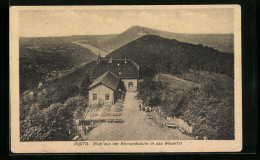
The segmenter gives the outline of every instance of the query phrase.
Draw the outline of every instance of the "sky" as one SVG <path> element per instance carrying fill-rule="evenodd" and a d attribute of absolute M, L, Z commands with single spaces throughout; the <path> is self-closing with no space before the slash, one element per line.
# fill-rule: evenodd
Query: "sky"
<path fill-rule="evenodd" d="M 126 9 L 122 10 L 112 9 L 105 9 L 101 10 L 93 9 L 90 10 L 86 9 L 75 10 L 71 9 L 53 10 L 19 10 L 19 33 L 21 37 L 41 37 L 58 36 L 81 35 L 100 35 L 120 33 L 133 26 L 137 25 L 177 33 L 198 34 L 221 33 L 219 34 L 234 33 L 234 10 L 231 8 L 219 9 L 141 9 Z"/>

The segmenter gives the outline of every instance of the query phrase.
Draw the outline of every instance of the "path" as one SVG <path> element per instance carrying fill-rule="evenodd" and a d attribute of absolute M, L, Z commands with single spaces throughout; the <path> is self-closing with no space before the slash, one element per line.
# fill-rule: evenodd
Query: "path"
<path fill-rule="evenodd" d="M 196 83 L 186 80 L 182 79 L 172 75 L 168 74 L 157 74 L 154 79 L 156 81 L 161 81 L 163 83 L 168 83 L 168 86 L 170 90 L 181 89 L 182 89 L 186 90 L 191 88 L 192 87 L 200 87 L 200 84 Z"/>
<path fill-rule="evenodd" d="M 138 102 L 135 98 L 137 92 L 127 92 L 122 113 L 121 117 L 124 121 L 124 123 L 103 123 L 88 133 L 87 138 L 89 140 L 179 140 L 177 139 L 185 140 L 193 138 L 182 133 L 177 129 L 170 129 L 166 127 L 162 128 L 155 123 L 151 120 L 144 119 L 145 115 L 145 112 L 140 112 L 138 106 Z"/>

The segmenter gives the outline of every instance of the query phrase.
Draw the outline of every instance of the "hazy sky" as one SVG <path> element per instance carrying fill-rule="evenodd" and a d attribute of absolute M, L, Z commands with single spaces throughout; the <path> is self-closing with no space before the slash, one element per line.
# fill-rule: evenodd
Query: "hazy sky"
<path fill-rule="evenodd" d="M 19 32 L 21 37 L 35 37 L 56 36 L 79 35 L 95 35 L 121 33 L 133 25 L 137 25 L 178 33 L 190 33 L 194 34 L 199 33 L 233 33 L 234 25 L 233 27 L 234 18 L 233 9 L 171 9 L 165 10 L 161 9 L 145 10 L 114 10 L 60 10 L 24 10 L 19 12 Z"/>

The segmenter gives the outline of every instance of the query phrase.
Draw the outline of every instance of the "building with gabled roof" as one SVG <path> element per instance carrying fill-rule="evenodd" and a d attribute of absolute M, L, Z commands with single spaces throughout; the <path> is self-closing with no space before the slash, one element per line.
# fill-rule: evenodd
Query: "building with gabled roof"
<path fill-rule="evenodd" d="M 91 75 L 92 79 L 96 79 L 108 71 L 109 71 L 119 78 L 124 82 L 126 90 L 129 91 L 136 91 L 137 89 L 137 81 L 139 77 L 139 65 L 134 62 L 133 60 L 125 58 L 126 59 L 111 59 L 113 58 L 107 59 L 101 59 L 101 57 L 99 55 L 97 62 L 97 63 L 92 70 Z"/>
<path fill-rule="evenodd" d="M 108 71 L 96 79 L 94 81 L 89 87 L 89 89 L 92 89 L 93 87 L 97 87 L 96 86 L 101 84 L 104 85 L 109 88 L 115 91 L 116 90 L 118 85 L 120 81 L 120 78 L 119 78 L 109 71 Z"/>
<path fill-rule="evenodd" d="M 109 71 L 106 72 L 99 77 L 93 81 L 93 82 L 89 87 L 89 103 L 90 105 L 99 104 L 114 104 L 115 100 L 115 92 L 117 91 L 119 82 L 120 82 L 120 78 L 119 78 Z"/>
<path fill-rule="evenodd" d="M 108 71 L 112 72 L 114 74 L 120 78 L 127 79 L 138 79 L 139 77 L 139 67 L 133 60 L 129 59 L 115 59 L 109 58 L 111 59 L 99 59 L 96 65 L 93 69 L 91 75 L 94 80 L 104 73 Z"/>
<path fill-rule="evenodd" d="M 114 104 L 115 100 L 115 94 L 118 90 L 118 86 L 121 80 L 123 82 L 126 90 L 129 91 L 136 91 L 137 89 L 137 83 L 139 76 L 139 66 L 133 61 L 129 59 L 102 59 L 99 55 L 97 62 L 97 63 L 92 70 L 91 75 L 91 76 L 94 81 L 93 82 L 89 87 L 89 103 L 90 105 L 95 104 Z"/>

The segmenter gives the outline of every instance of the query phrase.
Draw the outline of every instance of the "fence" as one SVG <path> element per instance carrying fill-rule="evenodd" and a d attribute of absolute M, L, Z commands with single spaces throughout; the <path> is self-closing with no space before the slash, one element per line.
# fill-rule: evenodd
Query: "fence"
<path fill-rule="evenodd" d="M 183 132 L 187 132 L 185 133 L 191 134 L 193 131 L 193 127 L 191 126 L 186 122 L 180 118 L 178 118 L 174 116 L 173 118 L 171 117 L 167 117 L 167 124 L 170 125 L 172 124 L 178 126 L 178 128 Z"/>
<path fill-rule="evenodd" d="M 186 132 L 187 134 L 191 134 L 193 131 L 193 127 L 191 126 L 186 122 L 180 118 L 178 118 L 174 116 L 173 118 L 171 117 L 164 118 L 159 115 L 158 111 L 154 111 L 154 115 L 155 121 L 159 124 L 163 126 L 174 127 L 178 128 L 181 132 Z"/>

